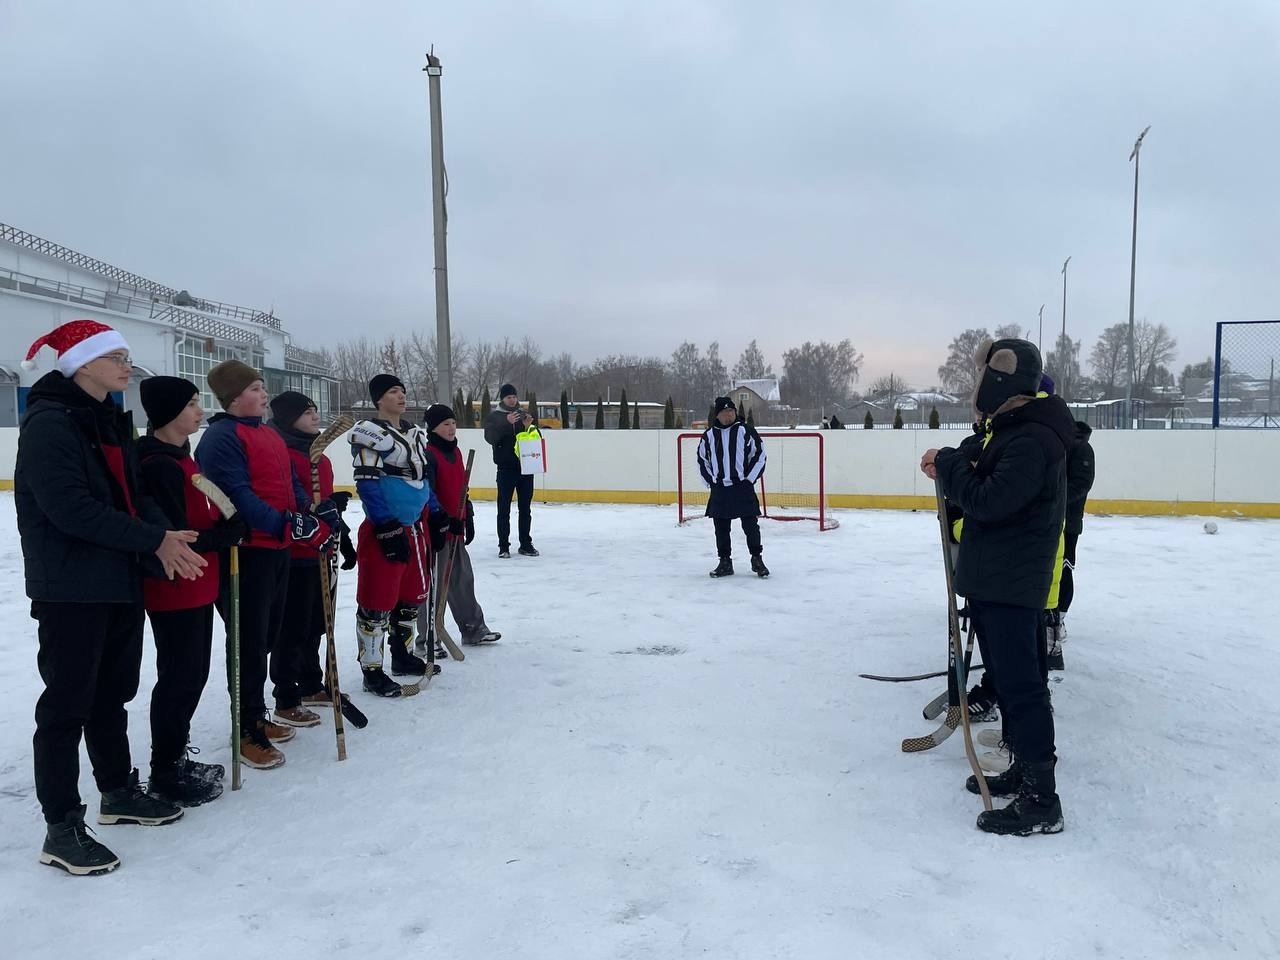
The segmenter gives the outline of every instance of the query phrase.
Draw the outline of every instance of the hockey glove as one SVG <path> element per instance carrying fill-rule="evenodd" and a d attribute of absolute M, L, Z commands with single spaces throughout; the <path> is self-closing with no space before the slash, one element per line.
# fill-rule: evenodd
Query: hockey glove
<path fill-rule="evenodd" d="M 465 514 L 465 530 L 464 545 L 470 545 L 475 537 L 474 509 L 469 497 L 466 501 Z"/>
<path fill-rule="evenodd" d="M 428 538 L 433 552 L 438 553 L 444 548 L 451 521 L 446 513 L 442 511 L 429 514 L 426 525 Z"/>
<path fill-rule="evenodd" d="M 318 550 L 322 549 L 331 534 L 331 528 L 326 524 L 310 514 L 298 512 L 285 513 L 287 538 L 294 543 L 303 543 Z"/>
<path fill-rule="evenodd" d="M 403 526 L 396 520 L 392 519 L 375 525 L 374 529 L 377 542 L 386 560 L 393 563 L 407 563 L 409 558 L 409 546 L 408 539 Z"/>
<path fill-rule="evenodd" d="M 335 491 L 329 497 L 338 513 L 344 514 L 349 504 L 352 494 L 345 491 Z"/>
<path fill-rule="evenodd" d="M 339 526 L 340 534 L 339 550 L 343 559 L 340 569 L 345 570 L 353 569 L 357 564 L 357 552 L 350 538 L 350 530 L 343 521 Z"/>
<path fill-rule="evenodd" d="M 451 517 L 448 522 L 448 531 L 451 536 L 459 538 L 465 536 L 465 523 L 464 519 Z"/>
<path fill-rule="evenodd" d="M 230 517 L 219 520 L 212 529 L 206 532 L 209 544 L 209 549 L 224 549 L 239 545 L 249 537 L 251 532 L 249 525 L 238 513 Z"/>
<path fill-rule="evenodd" d="M 339 521 L 341 512 L 334 503 L 332 499 L 325 499 L 316 504 L 311 507 L 311 513 L 316 517 L 323 521 L 331 530 L 337 528 Z"/>

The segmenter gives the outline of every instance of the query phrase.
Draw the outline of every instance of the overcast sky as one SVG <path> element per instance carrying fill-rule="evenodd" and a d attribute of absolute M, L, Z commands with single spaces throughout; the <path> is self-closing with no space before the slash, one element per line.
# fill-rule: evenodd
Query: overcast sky
<path fill-rule="evenodd" d="M 755 337 L 777 369 L 784 349 L 805 339 L 850 339 L 867 358 L 862 382 L 893 369 L 917 387 L 933 383 L 950 338 L 964 327 L 1024 323 L 1033 337 L 1044 302 L 1046 350 L 1062 321 L 1062 261 L 1069 255 L 1067 328 L 1089 348 L 1103 327 L 1127 319 L 1133 140 L 1146 124 L 1139 214 L 1137 316 L 1167 323 L 1179 342 L 1178 367 L 1211 354 L 1215 320 L 1280 317 L 1280 3 L 1258 2 L 883 3 L 650 0 L 644 2 L 180 3 L 0 0 L 0 219 L 203 297 L 275 309 L 302 345 L 320 346 L 350 334 L 434 330 L 428 124 L 423 54 L 433 42 L 442 61 L 453 329 L 468 339 L 529 336 L 582 362 L 612 351 L 667 355 L 684 339 L 719 342 L 728 364 Z"/>

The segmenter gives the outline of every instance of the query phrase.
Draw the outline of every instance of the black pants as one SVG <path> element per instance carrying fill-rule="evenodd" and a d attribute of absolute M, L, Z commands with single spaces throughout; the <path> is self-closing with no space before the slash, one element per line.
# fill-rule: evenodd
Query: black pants
<path fill-rule="evenodd" d="M 273 693 L 277 707 L 283 709 L 298 706 L 302 695 L 322 691 L 325 687 L 320 651 L 325 631 L 318 565 L 291 565 L 282 624 L 278 634 L 278 640 L 271 653 L 270 675 L 274 685 Z"/>
<path fill-rule="evenodd" d="M 153 774 L 171 766 L 184 756 L 192 719 L 207 681 L 210 668 L 214 606 L 210 604 L 192 609 L 149 613 L 156 650 L 157 679 L 151 695 L 150 719 L 152 740 L 151 751 L 151 769 Z"/>
<path fill-rule="evenodd" d="M 1076 561 L 1076 547 L 1079 534 L 1064 534 L 1064 563 L 1061 575 L 1058 610 L 1061 615 L 1067 613 L 1074 595 L 1074 583 L 1073 572 Z"/>
<path fill-rule="evenodd" d="M 240 601 L 240 666 L 241 706 L 240 715 L 242 731 L 248 730 L 266 714 L 263 688 L 268 674 L 268 653 L 273 648 L 282 623 L 289 576 L 289 552 L 283 549 L 251 548 L 240 547 L 239 551 L 240 569 L 239 585 Z M 230 615 L 230 576 L 228 566 L 229 551 L 223 554 L 222 583 L 217 608 L 225 623 Z M 231 662 L 230 630 L 228 625 L 227 637 L 228 690 L 231 690 Z"/>
<path fill-rule="evenodd" d="M 1047 684 L 1042 670 L 1037 631 L 1044 611 L 970 599 L 969 605 L 979 636 L 984 639 L 983 654 L 988 676 L 994 687 L 1002 717 L 1004 739 L 1011 745 L 1014 755 L 1025 762 L 1034 763 L 1048 762 L 1055 759 L 1054 728 Z"/>
<path fill-rule="evenodd" d="M 531 546 L 531 506 L 534 488 L 534 476 L 523 474 L 517 469 L 500 467 L 496 470 L 497 484 L 497 532 L 500 549 L 508 549 L 510 544 L 510 509 L 513 492 L 518 496 L 518 528 L 520 546 Z"/>
<path fill-rule="evenodd" d="M 732 553 L 731 538 L 731 530 L 732 518 L 713 518 L 718 557 L 725 559 L 731 558 Z M 746 538 L 750 555 L 754 557 L 762 554 L 762 545 L 758 517 L 754 516 L 744 516 L 739 519 Z"/>
<path fill-rule="evenodd" d="M 48 823 L 59 823 L 82 803 L 78 789 L 80 740 L 83 736 L 97 786 L 102 793 L 125 786 L 132 768 L 125 706 L 137 693 L 142 654 L 144 613 L 142 604 L 90 604 L 33 602 L 31 612 L 38 623 L 38 668 L 45 687 L 36 705 L 33 745 L 36 794 Z"/>

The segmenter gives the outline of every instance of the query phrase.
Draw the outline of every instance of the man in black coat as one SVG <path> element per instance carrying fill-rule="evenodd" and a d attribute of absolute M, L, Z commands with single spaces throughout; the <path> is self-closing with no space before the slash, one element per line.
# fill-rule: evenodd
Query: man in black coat
<path fill-rule="evenodd" d="M 1067 500 L 1064 533 L 1064 562 L 1060 588 L 1055 640 L 1059 643 L 1066 636 L 1062 620 L 1068 611 L 1074 595 L 1073 571 L 1075 566 L 1077 541 L 1083 530 L 1083 516 L 1087 499 L 1095 478 L 1095 457 L 1090 443 L 1091 427 L 1083 421 L 1076 421 L 1074 436 L 1068 453 L 1067 466 Z"/>
<path fill-rule="evenodd" d="M 754 486 L 764 472 L 767 458 L 762 442 L 754 427 L 738 418 L 738 412 L 730 397 L 718 397 L 713 404 L 714 422 L 704 433 L 697 447 L 697 458 L 701 477 L 710 491 L 705 515 L 713 519 L 719 563 L 709 574 L 713 579 L 733 575 L 731 536 L 732 519 L 739 519 L 747 541 L 752 571 L 762 579 L 771 575 L 762 558 L 762 544 L 758 521 L 761 512 Z"/>
<path fill-rule="evenodd" d="M 87 832 L 78 786 L 80 738 L 84 738 L 101 798 L 98 822 L 155 825 L 174 821 L 183 815 L 180 807 L 142 792 L 131 764 L 125 706 L 137 692 L 143 641 L 142 567 L 145 562 L 158 573 L 194 579 L 207 562 L 187 546 L 197 538 L 193 531 L 170 531 L 164 515 L 140 492 L 132 418 L 117 407 L 109 395 L 127 388 L 132 367 L 127 345 L 120 333 L 94 321 L 78 320 L 61 326 L 32 345 L 26 365 L 46 343 L 58 351 L 58 368 L 32 386 L 20 430 L 14 481 L 17 518 L 25 567 L 26 589 L 38 627 L 38 666 L 45 688 L 36 705 L 34 747 L 36 793 L 47 822 L 47 837 L 39 860 L 77 875 L 104 873 L 118 867 L 120 860 Z"/>
<path fill-rule="evenodd" d="M 522 473 L 520 460 L 516 452 L 516 432 L 528 428 L 534 419 L 529 412 L 520 409 L 516 388 L 510 383 L 500 386 L 498 407 L 489 413 L 484 424 L 484 438 L 492 447 L 493 460 L 496 466 L 497 504 L 497 534 L 499 542 L 499 558 L 510 558 L 510 507 L 513 494 L 518 497 L 518 518 L 519 554 L 534 557 L 539 555 L 531 540 L 531 506 L 535 481 L 532 475 Z"/>
<path fill-rule="evenodd" d="M 1022 835 L 1059 832 L 1063 822 L 1054 774 L 1056 760 L 1053 723 L 1047 684 L 1039 666 L 1037 632 L 1055 571 L 1066 505 L 1065 463 L 1074 425 L 1065 403 L 1058 396 L 1036 397 L 1041 377 L 1041 358 L 1034 344 L 1024 340 L 1004 339 L 983 344 L 975 360 L 981 373 L 973 404 L 988 433 L 980 448 L 927 450 L 921 462 L 922 471 L 940 481 L 944 495 L 963 511 L 965 519 L 955 571 L 955 591 L 966 598 L 978 632 L 986 638 L 986 668 L 991 674 L 1015 760 L 1007 772 L 987 781 L 994 795 L 1016 797 L 1008 807 L 979 815 L 978 827 L 987 832 Z M 977 793 L 978 783 L 971 777 L 970 789 Z"/>

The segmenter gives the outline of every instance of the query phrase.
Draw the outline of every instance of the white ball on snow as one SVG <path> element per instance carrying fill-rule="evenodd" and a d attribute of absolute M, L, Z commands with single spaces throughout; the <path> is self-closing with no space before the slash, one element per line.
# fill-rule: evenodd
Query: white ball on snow
<path fill-rule="evenodd" d="M 1203 530 L 1207 534 L 1216 534 L 1218 530 L 1217 524 L 1213 521 L 1209 521 L 1204 524 Z"/>

